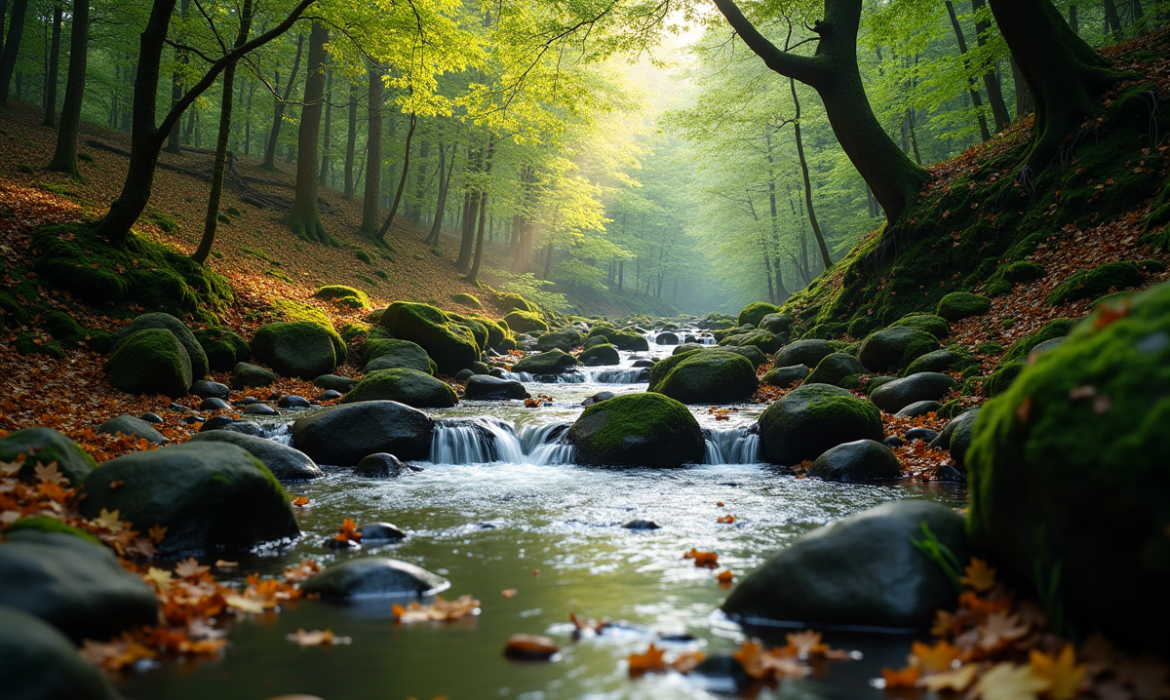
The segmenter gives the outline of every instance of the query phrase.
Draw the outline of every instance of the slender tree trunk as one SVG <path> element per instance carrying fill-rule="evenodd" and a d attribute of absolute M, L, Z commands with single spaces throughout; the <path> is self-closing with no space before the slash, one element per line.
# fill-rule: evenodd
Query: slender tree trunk
<path fill-rule="evenodd" d="M 318 187 L 327 187 L 327 180 L 331 167 L 332 129 L 332 94 L 333 72 L 330 68 L 326 73 L 325 104 L 325 110 L 324 131 L 322 139 L 322 154 L 319 174 Z"/>
<path fill-rule="evenodd" d="M 202 238 L 198 247 L 191 257 L 196 262 L 204 264 L 212 249 L 216 234 L 225 171 L 228 155 L 228 146 L 231 130 L 234 82 L 237 62 L 233 61 L 224 69 L 222 81 L 221 114 L 212 174 L 212 179 Z M 253 14 L 252 0 L 245 0 L 240 15 L 240 27 L 235 43 L 235 48 L 242 47 L 247 41 Z"/>
<path fill-rule="evenodd" d="M 359 234 L 368 237 L 376 236 L 382 219 L 381 214 L 382 137 L 383 131 L 383 72 L 381 68 L 371 64 L 368 71 L 368 106 L 367 153 L 363 203 L 363 217 Z"/>
<path fill-rule="evenodd" d="M 484 240 L 484 223 L 488 216 L 487 207 L 489 196 L 488 188 L 486 187 L 481 191 L 480 206 L 480 216 L 473 263 L 469 274 L 465 280 L 478 287 L 478 275 L 480 270 L 483 252 Z M 490 176 L 495 144 L 495 137 L 489 137 L 484 173 L 485 177 Z"/>
<path fill-rule="evenodd" d="M 82 179 L 78 165 L 77 148 L 85 86 L 87 62 L 89 19 L 89 0 L 73 0 L 70 41 L 70 54 L 64 98 L 57 136 L 55 154 L 46 169 L 64 173 L 75 179 Z"/>
<path fill-rule="evenodd" d="M 176 154 L 181 153 L 181 124 L 177 121 L 169 133 L 166 148 L 168 152 Z M 177 105 L 183 94 L 180 72 L 176 70 L 172 75 L 171 106 L 172 110 Z M 190 0 L 180 0 L 180 17 L 186 20 L 189 10 Z M 184 50 L 177 50 L 178 61 L 184 66 L 188 64 L 190 59 L 189 52 Z"/>
<path fill-rule="evenodd" d="M 874 114 L 866 94 L 857 61 L 857 40 L 863 0 L 825 0 L 825 18 L 814 27 L 821 37 L 813 57 L 795 55 L 780 50 L 760 34 L 742 14 L 734 0 L 715 0 L 716 5 L 742 39 L 773 71 L 808 84 L 820 94 L 833 131 L 846 154 L 866 182 L 870 184 L 890 223 L 894 223 L 915 200 L 921 188 L 930 178 L 929 173 L 909 159 L 889 137 Z"/>
<path fill-rule="evenodd" d="M 248 94 L 245 111 L 247 116 L 245 121 L 244 134 L 244 153 L 245 157 L 250 157 L 251 134 L 252 118 L 252 108 L 253 100 L 256 84 L 256 80 L 248 80 Z"/>
<path fill-rule="evenodd" d="M 394 222 L 401 204 L 408 176 L 409 170 L 412 140 L 417 126 L 417 118 L 415 113 L 411 113 L 409 120 L 409 126 L 405 141 L 403 166 L 397 190 L 389 213 L 377 234 L 377 240 L 383 243 Z"/>
<path fill-rule="evenodd" d="M 983 142 L 989 141 L 991 137 L 986 117 L 982 109 L 983 105 L 977 82 L 973 79 L 968 84 L 971 99 L 976 112 L 977 121 Z M 970 62 L 967 57 L 968 49 L 965 37 L 958 19 L 954 5 L 951 0 L 946 0 L 945 4 L 950 18 L 953 30 L 956 36 L 958 47 L 965 67 L 970 71 Z"/>
<path fill-rule="evenodd" d="M 440 238 L 448 197 L 451 178 L 454 172 L 454 162 L 457 150 L 453 143 L 450 148 L 451 165 L 445 169 L 445 150 L 444 145 L 440 143 L 439 181 L 440 185 L 434 218 L 427 242 L 431 245 L 439 245 Z"/>
<path fill-rule="evenodd" d="M 819 248 L 826 271 L 832 266 L 832 259 L 814 209 L 810 174 L 803 144 L 801 121 L 801 106 L 796 89 L 794 80 L 790 79 L 790 88 L 793 99 L 795 110 L 794 130 L 799 162 L 803 178 L 806 205 L 809 221 Z"/>
<path fill-rule="evenodd" d="M 45 109 L 43 126 L 56 127 L 57 88 L 60 57 L 61 31 L 63 21 L 62 16 L 62 8 L 60 2 L 55 2 L 53 9 L 53 22 L 48 74 L 45 95 Z"/>
<path fill-rule="evenodd" d="M 553 255 L 554 250 L 553 243 L 549 242 L 547 245 L 545 253 L 544 267 L 542 279 L 547 281 L 550 280 Z"/>
<path fill-rule="evenodd" d="M 1031 135 L 1031 149 L 1021 171 L 1021 177 L 1027 182 L 1031 172 L 1046 167 L 1065 146 L 1066 137 L 1086 118 L 1099 110 L 1098 99 L 1101 93 L 1121 80 L 1123 75 L 1112 70 L 1109 62 L 1075 34 L 1049 0 L 989 0 L 996 21 L 1036 101 L 1036 123 Z"/>
<path fill-rule="evenodd" d="M 1069 6 L 1069 24 L 1074 33 L 1079 34 L 1078 6 L 1074 4 Z"/>
<path fill-rule="evenodd" d="M 326 232 L 320 218 L 318 199 L 318 148 L 320 137 L 325 78 L 324 71 L 326 58 L 325 45 L 328 39 L 328 30 L 317 21 L 311 26 L 306 69 L 306 79 L 301 116 L 298 133 L 296 186 L 293 205 L 285 220 L 294 234 L 303 240 L 330 245 L 336 245 Z"/>
<path fill-rule="evenodd" d="M 294 59 L 292 70 L 289 76 L 284 93 L 282 97 L 274 96 L 274 114 L 267 141 L 264 160 L 261 166 L 264 170 L 272 171 L 276 170 L 275 164 L 278 142 L 286 106 L 291 96 L 291 92 L 295 83 L 303 51 L 304 35 L 300 34 L 297 40 L 297 49 Z M 275 87 L 279 87 L 279 74 L 276 74 L 277 83 Z"/>
<path fill-rule="evenodd" d="M 8 4 L 8 0 L 0 0 L 0 57 L 3 53 L 4 41 L 4 34 L 5 22 L 7 18 Z"/>
<path fill-rule="evenodd" d="M 353 200 L 355 188 L 354 177 L 354 165 L 356 154 L 357 118 L 358 102 L 355 82 L 351 80 L 349 87 L 348 120 L 343 199 Z"/>
<path fill-rule="evenodd" d="M 478 220 L 479 190 L 473 184 L 468 187 L 466 197 L 465 212 L 463 220 L 461 244 L 459 253 L 456 263 L 456 269 L 460 272 L 465 274 L 469 272 L 474 252 L 475 232 L 475 226 Z M 475 150 L 473 146 L 469 146 L 466 174 L 474 181 L 474 177 L 482 168 L 482 153 Z"/>
<path fill-rule="evenodd" d="M 15 0 L 9 20 L 7 36 L 0 59 L 0 107 L 7 106 L 8 95 L 15 70 L 24 26 L 28 0 Z"/>
<path fill-rule="evenodd" d="M 418 157 L 421 162 L 420 166 L 416 168 L 416 175 L 413 199 L 406 201 L 406 217 L 413 221 L 421 223 L 422 215 L 422 202 L 426 192 L 426 174 L 425 159 L 429 157 L 430 143 L 424 140 L 419 147 Z"/>
<path fill-rule="evenodd" d="M 1114 0 L 1104 0 L 1104 13 L 1107 31 L 1111 36 L 1114 41 L 1121 41 L 1122 37 L 1122 29 L 1120 17 L 1115 4 Z"/>
<path fill-rule="evenodd" d="M 997 133 L 1007 128 L 1011 120 L 1002 92 L 1001 85 L 994 65 L 983 66 L 983 80 L 995 124 Z M 972 0 L 972 8 L 976 18 L 975 28 L 976 34 L 976 42 L 979 47 L 985 47 L 987 39 L 987 34 L 992 28 L 988 21 L 979 19 L 985 6 L 985 0 Z"/>

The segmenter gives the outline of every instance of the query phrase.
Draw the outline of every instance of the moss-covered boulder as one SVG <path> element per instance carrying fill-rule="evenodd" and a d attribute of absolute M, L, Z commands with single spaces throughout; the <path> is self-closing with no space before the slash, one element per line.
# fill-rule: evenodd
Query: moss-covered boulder
<path fill-rule="evenodd" d="M 434 375 L 437 366 L 422 347 L 414 342 L 397 339 L 375 337 L 366 341 L 361 348 L 362 353 L 363 371 L 369 372 L 394 368 L 410 369 Z"/>
<path fill-rule="evenodd" d="M 275 383 L 278 379 L 276 374 L 270 370 L 250 363 L 240 362 L 232 369 L 232 386 L 238 390 L 253 387 L 266 387 Z"/>
<path fill-rule="evenodd" d="M 4 678 L 4 697 L 16 700 L 118 700 L 122 697 L 96 667 L 83 660 L 73 642 L 54 627 L 34 616 L 11 608 L 0 606 L 0 678 Z"/>
<path fill-rule="evenodd" d="M 247 551 L 260 544 L 296 537 L 299 530 L 286 492 L 266 466 L 242 448 L 229 444 L 188 444 L 149 451 L 130 453 L 106 462 L 89 474 L 81 484 L 80 512 L 87 518 L 97 518 L 102 510 L 119 511 L 120 517 L 142 533 L 156 526 L 166 527 L 166 535 L 157 547 L 162 556 L 198 555 L 222 550 Z M 110 488 L 113 482 L 121 482 L 120 486 Z"/>
<path fill-rule="evenodd" d="M 663 382 L 670 372 L 688 357 L 698 353 L 704 353 L 708 351 L 704 348 L 696 346 L 684 352 L 680 352 L 676 350 L 675 354 L 656 363 L 650 369 L 648 390 L 652 392 L 656 392 L 659 385 Z"/>
<path fill-rule="evenodd" d="M 742 346 L 719 346 L 719 350 L 741 356 L 747 359 L 752 363 L 754 367 L 758 368 L 768 363 L 768 357 L 765 353 L 755 346 L 751 345 L 744 345 Z"/>
<path fill-rule="evenodd" d="M 383 452 L 392 454 L 402 460 L 424 460 L 429 458 L 434 425 L 433 421 L 422 411 L 394 401 L 367 401 L 330 408 L 297 419 L 293 425 L 294 445 L 319 464 L 338 466 L 353 466 L 369 455 Z"/>
<path fill-rule="evenodd" d="M 800 364 L 813 369 L 828 355 L 833 354 L 837 350 L 826 340 L 814 339 L 798 340 L 783 347 L 774 355 L 773 367 L 778 368 Z"/>
<path fill-rule="evenodd" d="M 0 462 L 10 463 L 22 460 L 23 466 L 17 474 L 19 479 L 36 482 L 35 468 L 39 466 L 46 466 L 55 462 L 62 475 L 69 479 L 70 485 L 76 487 L 97 465 L 96 461 L 79 446 L 67 437 L 54 429 L 43 427 L 31 427 L 15 431 L 0 439 Z"/>
<path fill-rule="evenodd" d="M 156 624 L 158 619 L 158 600 L 141 578 L 121 566 L 113 549 L 68 533 L 22 528 L 7 531 L 8 541 L 0 545 L 0 606 L 17 609 L 36 616 L 50 623 L 78 644 L 85 639 L 108 639 L 133 626 Z"/>
<path fill-rule="evenodd" d="M 744 307 L 737 316 L 737 325 L 741 326 L 746 325 L 757 327 L 766 316 L 773 314 L 777 314 L 781 311 L 779 307 L 765 302 L 754 302 Z"/>
<path fill-rule="evenodd" d="M 748 333 L 729 336 L 720 341 L 719 345 L 730 345 L 739 347 L 750 346 L 755 347 L 767 354 L 773 354 L 784 345 L 783 339 L 770 332 L 765 330 L 756 330 Z"/>
<path fill-rule="evenodd" d="M 972 443 L 974 435 L 974 427 L 981 409 L 975 408 L 961 413 L 950 421 L 944 429 L 930 444 L 931 448 L 948 450 L 952 460 L 959 469 L 965 469 L 966 459 L 966 454 Z"/>
<path fill-rule="evenodd" d="M 367 374 L 343 399 L 342 403 L 352 403 L 366 401 L 394 401 L 418 408 L 444 408 L 455 406 L 458 402 L 457 394 L 450 386 L 429 374 L 412 369 L 398 368 L 375 371 Z"/>
<path fill-rule="evenodd" d="M 191 365 L 191 371 L 194 379 L 202 379 L 209 371 L 208 357 L 196 337 L 182 321 L 168 314 L 158 312 L 142 314 L 112 334 L 114 352 L 122 342 L 138 331 L 148 329 L 159 329 L 169 331 L 183 347 L 189 358 Z"/>
<path fill-rule="evenodd" d="M 933 314 L 914 313 L 910 314 L 895 322 L 889 327 L 905 327 L 912 328 L 926 332 L 941 340 L 946 339 L 950 333 L 950 326 L 946 319 Z"/>
<path fill-rule="evenodd" d="M 764 385 L 782 388 L 789 388 L 801 382 L 805 381 L 810 373 L 809 369 L 803 364 L 799 364 L 787 367 L 778 367 L 771 370 L 766 373 L 761 380 Z"/>
<path fill-rule="evenodd" d="M 990 310 L 991 302 L 986 296 L 965 292 L 953 292 L 944 296 L 940 300 L 936 309 L 936 315 L 950 322 L 956 322 L 974 316 L 985 314 Z"/>
<path fill-rule="evenodd" d="M 578 366 L 580 363 L 576 357 L 558 349 L 527 357 L 513 366 L 513 371 L 517 373 L 525 373 L 535 375 L 553 375 L 562 373 L 572 367 Z"/>
<path fill-rule="evenodd" d="M 995 397 L 1005 392 L 1026 367 L 1026 361 L 1002 361 L 983 384 L 983 394 L 988 397 Z"/>
<path fill-rule="evenodd" d="M 1170 285 L 1162 284 L 1134 297 L 1128 316 L 1118 319 L 1092 317 L 1073 330 L 1063 345 L 1038 357 L 1033 365 L 1026 367 L 1007 391 L 984 405 L 975 424 L 973 443 L 967 454 L 971 499 L 967 527 L 974 543 L 989 552 L 1010 574 L 1029 581 L 1059 599 L 1072 628 L 1083 634 L 1099 629 L 1120 643 L 1143 649 L 1170 649 L 1165 629 L 1149 621 L 1170 619 L 1170 539 L 1166 535 L 1170 517 L 1170 446 L 1165 428 L 1170 422 Z"/>
<path fill-rule="evenodd" d="M 765 315 L 758 324 L 758 327 L 779 336 L 783 336 L 791 333 L 792 327 L 794 320 L 792 316 L 786 314 L 776 313 Z"/>
<path fill-rule="evenodd" d="M 469 328 L 456 322 L 441 310 L 428 305 L 406 302 L 395 302 L 380 316 L 379 325 L 396 338 L 413 342 L 422 347 L 430 358 L 434 360 L 440 373 L 453 376 L 461 369 L 469 368 L 471 364 L 479 360 L 481 349 L 477 344 L 473 333 Z"/>
<path fill-rule="evenodd" d="M 170 331 L 161 329 L 143 329 L 122 338 L 105 364 L 104 368 L 115 388 L 128 393 L 141 394 L 162 394 L 175 398 L 186 396 L 193 381 L 193 376 L 190 358 L 185 348 Z"/>
<path fill-rule="evenodd" d="M 660 381 L 655 383 L 654 392 L 662 394 L 685 404 L 723 404 L 747 401 L 759 386 L 755 370 L 751 362 L 742 356 L 722 351 L 709 351 L 685 355 Z"/>
<path fill-rule="evenodd" d="M 921 356 L 910 363 L 905 372 L 906 376 L 922 372 L 945 372 L 973 364 L 977 365 L 978 361 L 968 352 L 959 346 L 954 348 L 945 348 L 934 351 Z"/>
<path fill-rule="evenodd" d="M 309 380 L 321 375 L 331 373 L 345 361 L 345 355 L 338 353 L 338 344 L 344 353 L 344 345 L 336 333 L 310 322 L 279 322 L 258 327 L 251 343 L 251 349 L 257 360 L 269 366 L 279 375 Z"/>
<path fill-rule="evenodd" d="M 606 337 L 611 343 L 620 350 L 631 352 L 645 352 L 649 350 L 649 343 L 646 337 L 634 331 L 618 331 L 606 333 Z"/>
<path fill-rule="evenodd" d="M 214 326 L 193 333 L 195 338 L 206 356 L 209 368 L 213 371 L 230 371 L 238 362 L 247 362 L 251 357 L 251 352 L 247 341 L 234 331 L 230 329 Z"/>
<path fill-rule="evenodd" d="M 327 285 L 320 288 L 313 294 L 314 298 L 331 301 L 350 308 L 359 309 L 368 309 L 372 305 L 367 292 L 351 287 L 340 285 Z"/>
<path fill-rule="evenodd" d="M 546 333 L 538 337 L 537 348 L 542 351 L 557 349 L 568 352 L 577 347 L 581 346 L 584 341 L 584 333 L 579 329 L 571 326 Z"/>
<path fill-rule="evenodd" d="M 948 375 L 935 372 L 923 372 L 886 382 L 869 394 L 870 400 L 882 410 L 888 413 L 895 413 L 912 404 L 922 401 L 940 401 L 950 391 L 958 386 L 957 382 Z"/>
<path fill-rule="evenodd" d="M 518 310 L 514 310 L 505 315 L 503 319 L 507 324 L 509 328 L 516 332 L 533 334 L 532 333 L 540 334 L 547 333 L 549 329 L 548 325 L 544 320 L 539 313 Z"/>
<path fill-rule="evenodd" d="M 475 321 L 482 325 L 488 332 L 488 347 L 502 353 L 516 348 L 516 346 L 509 328 L 504 324 L 487 318 L 482 316 L 474 316 L 469 319 Z"/>
<path fill-rule="evenodd" d="M 170 440 L 155 428 L 153 424 L 132 415 L 121 415 L 110 419 L 99 425 L 96 432 L 100 434 L 117 435 L 119 434 L 145 440 L 156 445 L 160 445 Z"/>
<path fill-rule="evenodd" d="M 683 404 L 660 394 L 646 393 L 617 396 L 586 408 L 568 432 L 568 440 L 576 447 L 578 463 L 593 466 L 672 467 L 701 462 L 705 451 L 705 443 L 699 423 Z"/>
<path fill-rule="evenodd" d="M 208 442 L 233 444 L 243 449 L 264 464 L 280 482 L 293 482 L 319 478 L 325 474 L 314 461 L 301 451 L 275 441 L 227 430 L 211 430 L 197 433 L 187 442 L 192 443 Z"/>
<path fill-rule="evenodd" d="M 860 440 L 839 445 L 827 450 L 814 461 L 807 472 L 808 476 L 819 478 L 823 480 L 854 483 L 871 483 L 898 479 L 901 475 L 901 465 L 891 449 L 882 443 L 872 440 Z"/>
<path fill-rule="evenodd" d="M 820 361 L 805 381 L 811 384 L 817 383 L 839 386 L 842 380 L 849 376 L 868 373 L 867 368 L 853 356 L 838 352 L 827 356 Z"/>
<path fill-rule="evenodd" d="M 1066 318 L 1059 318 L 1048 322 L 1040 328 L 1015 341 L 1009 348 L 1002 358 L 1002 362 L 1017 362 L 1026 360 L 1030 352 L 1038 345 L 1047 341 L 1067 336 L 1076 324 L 1074 320 Z"/>
<path fill-rule="evenodd" d="M 539 313 L 540 309 L 537 305 L 527 300 L 519 294 L 512 293 L 508 293 L 499 297 L 499 303 L 502 308 L 506 310 L 517 310 L 534 313 Z"/>
<path fill-rule="evenodd" d="M 1145 283 L 1145 278 L 1140 267 L 1135 262 L 1119 261 L 1102 265 L 1092 269 L 1077 272 L 1055 287 L 1046 298 L 1047 303 L 1053 306 L 1084 299 L 1094 299 L 1110 292 L 1138 287 Z"/>
<path fill-rule="evenodd" d="M 773 463 L 790 467 L 806 460 L 814 460 L 827 450 L 840 444 L 865 439 L 881 441 L 884 433 L 879 410 L 872 403 L 859 399 L 846 390 L 828 385 L 807 383 L 790 392 L 767 408 L 760 416 L 759 424 L 764 456 Z"/>
<path fill-rule="evenodd" d="M 612 366 L 620 364 L 620 356 L 618 351 L 612 344 L 601 342 L 585 350 L 578 356 L 578 360 L 583 364 L 587 366 Z"/>
<path fill-rule="evenodd" d="M 451 300 L 457 304 L 475 309 L 482 309 L 484 304 L 474 295 L 467 293 L 456 293 L 451 296 Z"/>
<path fill-rule="evenodd" d="M 862 343 L 858 358 L 864 366 L 875 372 L 885 372 L 904 369 L 917 358 L 939 349 L 939 340 L 928 332 L 906 327 L 895 327 L 876 332 L 867 337 Z"/>
<path fill-rule="evenodd" d="M 514 399 L 521 400 L 531 398 L 521 382 L 485 375 L 475 375 L 468 379 L 465 387 L 464 398 L 468 400 L 505 400 Z"/>
<path fill-rule="evenodd" d="M 919 550 L 913 541 L 923 539 L 923 523 L 962 562 L 968 561 L 972 551 L 963 532 L 963 517 L 947 506 L 920 500 L 901 500 L 886 503 L 819 528 L 800 537 L 749 574 L 734 588 L 721 609 L 735 618 L 759 618 L 810 625 L 829 624 L 890 629 L 915 630 L 929 628 L 938 610 L 951 610 L 957 606 L 957 594 L 943 569 Z"/>

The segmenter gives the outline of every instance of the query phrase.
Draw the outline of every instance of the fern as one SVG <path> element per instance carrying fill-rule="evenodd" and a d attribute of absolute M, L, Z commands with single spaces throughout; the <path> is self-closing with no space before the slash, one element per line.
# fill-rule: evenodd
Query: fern
<path fill-rule="evenodd" d="M 911 536 L 909 541 L 929 559 L 937 564 L 947 576 L 957 593 L 962 593 L 964 587 L 960 580 L 963 569 L 962 564 L 950 549 L 938 539 L 931 529 L 927 521 L 923 520 L 920 525 L 924 535 L 922 539 L 918 540 Z"/>

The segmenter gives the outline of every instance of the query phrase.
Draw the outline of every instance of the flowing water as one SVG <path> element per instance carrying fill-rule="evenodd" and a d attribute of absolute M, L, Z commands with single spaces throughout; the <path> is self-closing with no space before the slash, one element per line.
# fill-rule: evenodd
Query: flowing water
<path fill-rule="evenodd" d="M 292 494 L 309 496 L 313 507 L 297 510 L 303 537 L 285 549 L 257 553 L 241 561 L 241 571 L 272 574 L 308 556 L 323 563 L 378 553 L 414 563 L 451 579 L 447 598 L 469 593 L 482 601 L 482 614 L 449 624 L 394 625 L 389 602 L 354 606 L 304 600 L 275 614 L 235 624 L 222 659 L 165 665 L 121 680 L 120 688 L 129 700 L 260 700 L 284 694 L 307 693 L 329 700 L 401 700 L 444 696 L 450 700 L 509 698 L 525 700 L 729 697 L 727 690 L 674 674 L 629 679 L 623 659 L 654 641 L 672 655 L 689 649 L 723 653 L 738 647 L 746 632 L 716 612 L 726 593 L 711 572 L 680 558 L 689 548 L 718 552 L 720 564 L 740 577 L 805 531 L 893 498 L 927 498 L 960 507 L 966 494 L 955 487 L 915 484 L 876 486 L 830 484 L 791 476 L 780 468 L 758 463 L 759 443 L 751 428 L 762 407 L 739 406 L 728 421 L 716 421 L 704 406 L 692 408 L 708 435 L 705 464 L 673 470 L 585 468 L 574 464 L 572 448 L 561 439 L 585 398 L 600 391 L 644 392 L 645 383 L 601 384 L 602 379 L 634 381 L 633 359 L 624 352 L 622 368 L 584 371 L 582 382 L 530 383 L 528 392 L 552 397 L 552 406 L 529 410 L 519 402 L 465 402 L 454 408 L 430 412 L 438 421 L 430 463 L 417 463 L 424 471 L 388 480 L 357 478 L 344 469 L 329 469 L 325 478 L 289 487 Z M 869 683 L 884 665 L 902 665 L 910 643 L 906 638 L 828 632 L 825 639 L 835 647 L 860 650 L 862 659 L 835 663 L 806 680 L 760 690 L 760 698 L 882 697 Z M 386 520 L 406 530 L 410 538 L 400 543 L 341 553 L 324 546 L 346 516 L 360 523 Z M 562 647 L 550 662 L 512 662 L 501 654 L 507 638 L 516 633 L 549 635 Z M 300 649 L 283 637 L 299 628 L 330 630 L 353 639 L 351 646 Z M 605 634 L 574 640 L 570 614 L 625 621 Z M 661 529 L 640 531 L 621 527 L 632 519 L 654 520 Z M 749 633 L 782 642 L 784 629 L 764 629 Z M 273 426 L 271 439 L 290 442 L 287 428 Z M 669 355 L 671 347 L 654 346 L 640 357 Z M 663 642 L 654 635 L 692 635 L 689 641 Z M 715 521 L 727 513 L 738 517 L 730 526 Z"/>

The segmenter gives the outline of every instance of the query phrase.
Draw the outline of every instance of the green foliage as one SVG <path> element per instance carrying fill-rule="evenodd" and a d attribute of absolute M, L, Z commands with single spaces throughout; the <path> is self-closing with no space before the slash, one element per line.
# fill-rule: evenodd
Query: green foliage
<path fill-rule="evenodd" d="M 169 233 L 175 231 L 179 226 L 177 219 L 169 214 L 161 210 L 156 210 L 147 218 L 164 232 Z"/>
<path fill-rule="evenodd" d="M 964 587 L 961 580 L 963 569 L 963 565 L 946 545 L 942 543 L 930 528 L 928 523 L 924 520 L 921 524 L 923 535 L 922 539 L 910 538 L 913 545 L 928 558 L 939 566 L 947 576 L 957 594 L 963 593 Z"/>
<path fill-rule="evenodd" d="M 360 261 L 368 265 L 373 265 L 374 261 L 370 254 L 364 250 L 358 249 L 355 253 L 356 258 Z"/>
<path fill-rule="evenodd" d="M 1066 336 L 1076 323 L 1072 320 L 1063 318 L 1051 320 L 1039 329 L 1019 339 L 1012 344 L 1003 358 L 1002 362 L 1018 362 L 1023 361 L 1035 346 L 1046 341 Z"/>

